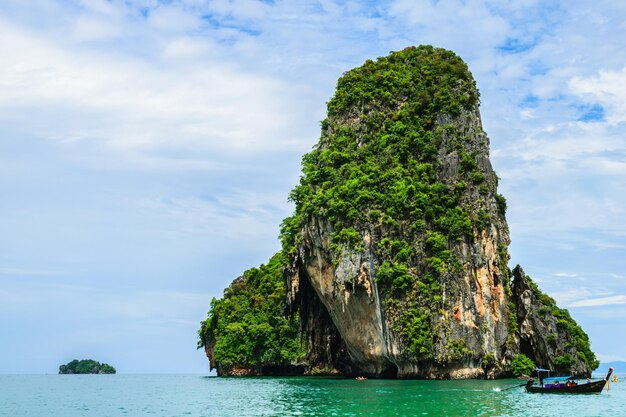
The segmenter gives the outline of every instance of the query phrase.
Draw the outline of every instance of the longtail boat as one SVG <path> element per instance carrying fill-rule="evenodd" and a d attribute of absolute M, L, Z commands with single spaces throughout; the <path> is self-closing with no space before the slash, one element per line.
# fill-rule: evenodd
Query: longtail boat
<path fill-rule="evenodd" d="M 577 383 L 570 377 L 562 377 L 540 378 L 540 385 L 533 385 L 535 379 L 530 379 L 526 385 L 526 391 L 530 393 L 601 393 L 614 369 L 610 368 L 605 378 L 601 380 L 592 381 L 588 379 L 586 383 Z"/>

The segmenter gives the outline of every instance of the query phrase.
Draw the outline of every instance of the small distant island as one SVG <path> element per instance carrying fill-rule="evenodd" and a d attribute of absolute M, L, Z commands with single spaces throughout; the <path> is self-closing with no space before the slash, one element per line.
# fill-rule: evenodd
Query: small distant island
<path fill-rule="evenodd" d="M 102 364 L 94 360 L 90 359 L 78 360 L 75 359 L 68 363 L 64 365 L 60 365 L 59 370 L 59 374 L 115 374 L 116 372 L 115 368 L 109 364 L 103 363 Z"/>

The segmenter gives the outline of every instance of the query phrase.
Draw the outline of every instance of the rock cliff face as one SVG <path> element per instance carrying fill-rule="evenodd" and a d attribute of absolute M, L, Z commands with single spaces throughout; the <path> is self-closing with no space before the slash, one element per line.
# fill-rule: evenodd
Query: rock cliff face
<path fill-rule="evenodd" d="M 317 297 L 330 318 L 325 331 L 333 334 L 333 325 L 348 353 L 350 368 L 343 367 L 343 372 L 380 377 L 419 378 L 492 378 L 508 374 L 512 358 L 522 350 L 533 354 L 537 363 L 551 363 L 556 350 L 526 348 L 544 329 L 535 326 L 533 335 L 522 334 L 528 325 L 518 326 L 517 315 L 531 320 L 512 295 L 508 262 L 509 231 L 505 218 L 506 200 L 496 192 L 498 180 L 489 160 L 489 140 L 482 128 L 477 89 L 465 64 L 451 52 L 425 47 L 407 49 L 345 73 L 328 108 L 328 117 L 322 124 L 322 136 L 316 148 L 304 158 L 302 183 L 291 193 L 296 206 L 288 284 L 288 300 Z M 306 325 L 321 309 L 299 309 L 306 334 L 317 330 Z M 309 356 L 317 356 L 318 344 L 308 344 Z"/>
<path fill-rule="evenodd" d="M 498 180 L 489 160 L 489 140 L 481 125 L 478 91 L 465 63 L 450 51 L 428 47 L 407 48 L 345 73 L 338 82 L 336 94 L 330 101 L 319 144 L 303 158 L 303 176 L 289 197 L 296 204 L 295 214 L 283 222 L 281 234 L 285 264 L 287 310 L 298 319 L 305 355 L 302 361 L 307 373 L 337 373 L 375 377 L 421 378 L 491 378 L 509 375 L 513 358 L 521 352 L 529 356 L 538 364 L 587 373 L 596 359 L 588 349 L 588 340 L 580 328 L 528 281 L 518 268 L 513 282 L 508 265 L 509 232 L 505 217 L 506 201 L 497 192 Z M 215 343 L 216 332 L 205 337 Z"/>
<path fill-rule="evenodd" d="M 515 349 L 507 344 L 510 325 L 508 288 L 507 247 L 509 243 L 508 229 L 496 192 L 497 178 L 488 159 L 489 141 L 482 128 L 477 99 L 453 110 L 451 114 L 443 110 L 435 114 L 425 132 L 421 114 L 408 114 L 406 118 L 418 123 L 423 135 L 433 134 L 434 140 L 426 145 L 409 147 L 406 160 L 397 163 L 403 171 L 394 182 L 375 186 L 381 193 L 392 192 L 397 183 L 416 183 L 425 190 L 419 195 L 407 193 L 405 199 L 424 198 L 424 204 L 443 204 L 441 213 L 425 214 L 423 209 L 416 215 L 398 210 L 392 224 L 365 215 L 354 221 L 343 222 L 322 214 L 313 213 L 304 217 L 293 262 L 289 298 L 294 299 L 305 282 L 313 288 L 343 340 L 355 372 L 375 376 L 438 378 L 492 377 L 502 374 Z M 393 148 L 358 140 L 369 133 L 373 135 L 369 140 L 378 142 L 394 128 L 381 132 L 379 126 L 368 127 L 370 113 L 382 112 L 385 118 L 396 119 L 401 111 L 424 97 L 403 92 L 391 105 L 383 106 L 375 99 L 355 101 L 353 105 L 329 115 L 319 146 L 314 152 L 321 154 L 332 150 L 337 134 L 354 138 L 353 158 L 366 153 L 366 147 L 377 147 L 376 152 L 398 152 Z M 407 249 L 408 255 L 399 263 L 405 282 L 398 285 L 380 279 L 381 268 L 399 264 L 386 246 L 390 240 Z M 455 101 L 468 92 L 459 87 L 464 82 L 474 89 L 472 78 L 460 76 L 451 83 L 450 94 Z M 355 207 L 361 212 L 388 211 L 384 204 L 373 199 Z M 338 229 L 348 226 L 357 235 L 351 245 L 336 238 Z M 405 169 L 412 162 L 421 163 L 424 170 L 432 170 L 427 176 L 417 176 Z M 427 201 L 441 196 L 432 194 L 432 187 L 440 187 L 441 193 L 452 196 L 452 202 Z M 460 232 L 445 224 L 457 221 L 456 214 L 463 219 L 460 226 L 467 229 Z M 407 63 L 407 68 L 397 68 L 398 73 L 413 72 Z M 324 161 L 319 157 L 317 169 L 324 170 Z M 423 80 L 417 79 L 412 81 L 417 90 Z M 406 127 L 412 121 L 401 120 Z M 454 60 L 453 55 L 440 58 Z M 317 351 L 313 343 L 309 351 Z M 306 316 L 315 312 L 303 311 Z"/>
<path fill-rule="evenodd" d="M 589 341 L 587 336 L 577 324 L 572 320 L 567 311 L 557 307 L 553 299 L 542 293 L 518 265 L 513 271 L 513 297 L 516 303 L 518 322 L 519 346 L 521 352 L 529 357 L 540 367 L 580 376 L 589 376 L 590 372 L 598 365 L 594 355 L 589 349 Z"/>

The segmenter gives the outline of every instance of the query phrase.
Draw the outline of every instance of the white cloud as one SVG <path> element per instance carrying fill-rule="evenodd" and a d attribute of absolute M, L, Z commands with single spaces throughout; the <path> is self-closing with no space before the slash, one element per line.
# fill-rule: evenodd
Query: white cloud
<path fill-rule="evenodd" d="M 80 284 L 59 284 L 48 280 L 44 282 L 37 278 L 18 281 L 5 281 L 0 292 L 0 312 L 21 312 L 39 315 L 46 309 L 48 314 L 58 317 L 66 314 L 91 316 L 99 320 L 108 318 L 118 320 L 122 319 L 135 321 L 144 319 L 165 320 L 177 319 L 182 320 L 189 316 L 187 312 L 192 311 L 196 312 L 206 310 L 212 295 L 218 295 L 219 291 L 214 294 L 195 292 L 154 290 L 128 291 L 128 289 L 112 288 L 104 288 L 100 285 L 91 286 Z M 47 306 L 50 302 L 54 306 Z"/>
<path fill-rule="evenodd" d="M 572 273 L 560 272 L 552 274 L 558 277 L 562 277 L 571 278 L 576 277 L 579 275 L 574 273 Z"/>
<path fill-rule="evenodd" d="M 64 274 L 64 273 L 58 270 L 41 269 L 21 268 L 12 268 L 2 267 L 0 270 L 0 275 L 11 276 L 56 276 Z"/>
<path fill-rule="evenodd" d="M 612 305 L 617 305 L 626 304 L 626 296 L 622 295 L 617 295 L 608 297 L 596 298 L 581 300 L 576 301 L 569 304 L 570 307 L 594 307 Z"/>
<path fill-rule="evenodd" d="M 121 35 L 121 28 L 114 22 L 101 19 L 97 19 L 90 17 L 79 17 L 76 22 L 74 29 L 73 36 L 74 39 L 81 42 L 99 40 L 117 37 Z"/>
<path fill-rule="evenodd" d="M 116 6 L 114 2 L 103 0 L 79 0 L 79 4 L 89 11 L 103 15 L 113 17 L 120 17 L 120 10 Z"/>
<path fill-rule="evenodd" d="M 166 33 L 188 33 L 188 31 L 194 31 L 199 29 L 201 25 L 200 17 L 193 14 L 174 4 L 171 5 L 163 4 L 151 11 L 148 16 L 148 22 L 151 27 L 159 31 L 162 37 Z"/>
<path fill-rule="evenodd" d="M 407 36 L 412 37 L 422 43 L 431 43 L 437 46 L 455 49 L 465 59 L 476 63 L 480 66 L 486 65 L 492 68 L 493 60 L 480 62 L 480 58 L 489 57 L 493 52 L 493 48 L 505 41 L 511 29 L 506 19 L 493 12 L 485 1 L 476 0 L 464 1 L 457 0 L 433 2 L 429 1 L 417 2 L 406 0 L 395 0 L 389 8 L 389 14 L 404 23 L 403 31 L 408 30 Z"/>
<path fill-rule="evenodd" d="M 20 129 L 27 125 L 34 134 L 63 142 L 94 140 L 121 151 L 142 148 L 183 148 L 236 150 L 243 152 L 299 147 L 300 137 L 294 135 L 298 120 L 287 116 L 300 106 L 295 92 L 280 80 L 240 70 L 233 65 L 208 61 L 201 65 L 176 68 L 157 66 L 148 61 L 106 53 L 64 48 L 45 39 L 42 35 L 24 30 L 4 21 L 0 46 L 0 53 L 9 59 L 0 69 L 0 107 L 4 123 Z M 28 123 L 35 118 L 36 124 Z"/>
<path fill-rule="evenodd" d="M 251 20 L 260 19 L 267 16 L 272 9 L 272 6 L 260 1 L 250 0 L 218 0 L 208 3 L 209 10 L 222 16 L 232 16 L 241 19 L 246 19 Z"/>
<path fill-rule="evenodd" d="M 596 353 L 596 356 L 598 360 L 602 363 L 612 362 L 619 361 L 624 361 L 626 360 L 626 356 L 622 355 L 605 354 L 601 353 Z"/>
<path fill-rule="evenodd" d="M 607 121 L 614 124 L 626 122 L 626 66 L 619 71 L 611 71 L 601 70 L 597 76 L 589 77 L 582 77 L 576 76 L 572 78 L 569 85 L 572 92 L 581 96 L 591 103 L 600 103 L 606 110 L 606 117 Z"/>
<path fill-rule="evenodd" d="M 559 283 L 561 290 L 549 291 L 548 294 L 554 298 L 559 306 L 568 308 L 573 306 L 573 304 L 583 299 L 601 298 L 603 296 L 610 294 L 608 291 L 596 288 L 590 288 L 580 285 L 580 281 L 576 281 L 576 286 L 572 287 Z M 545 280 L 544 284 L 557 285 L 551 280 Z"/>
<path fill-rule="evenodd" d="M 278 237 L 279 225 L 275 219 L 281 214 L 287 212 L 286 198 L 281 206 L 275 203 L 280 198 L 273 193 L 263 194 L 239 193 L 235 191 L 226 195 L 222 194 L 214 197 L 209 200 L 190 197 L 180 198 L 172 198 L 165 200 L 147 200 L 136 203 L 137 209 L 142 211 L 146 217 L 161 219 L 163 230 L 183 236 L 212 236 L 214 240 L 224 242 L 240 239 L 253 242 L 260 236 L 265 236 L 274 241 Z"/>

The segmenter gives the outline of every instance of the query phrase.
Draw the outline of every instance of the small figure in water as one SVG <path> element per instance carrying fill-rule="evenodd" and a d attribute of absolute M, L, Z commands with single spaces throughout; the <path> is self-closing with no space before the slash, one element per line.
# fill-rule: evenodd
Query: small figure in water
<path fill-rule="evenodd" d="M 359 376 L 355 378 L 356 380 L 361 381 L 368 379 L 362 376 Z"/>

